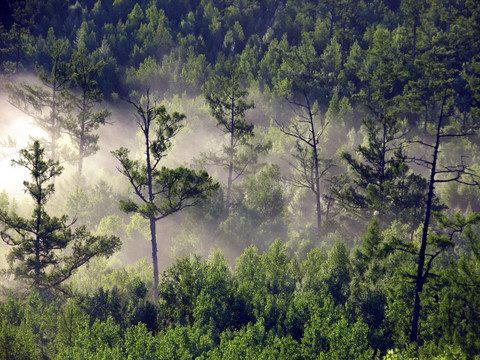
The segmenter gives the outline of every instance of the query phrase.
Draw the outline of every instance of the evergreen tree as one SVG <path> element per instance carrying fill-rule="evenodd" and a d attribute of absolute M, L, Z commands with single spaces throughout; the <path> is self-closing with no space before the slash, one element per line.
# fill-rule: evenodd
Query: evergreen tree
<path fill-rule="evenodd" d="M 94 154 L 98 151 L 98 142 L 99 136 L 93 132 L 101 126 L 105 124 L 111 113 L 106 109 L 95 112 L 95 108 L 103 101 L 103 94 L 100 92 L 96 78 L 101 71 L 104 65 L 103 61 L 96 62 L 92 57 L 87 54 L 87 50 L 84 43 L 82 42 L 77 44 L 77 48 L 72 57 L 72 79 L 75 85 L 79 90 L 80 94 L 72 97 L 72 101 L 77 111 L 76 116 L 68 119 L 65 124 L 66 131 L 68 132 L 78 150 L 78 175 L 82 176 L 84 158 Z"/>
<path fill-rule="evenodd" d="M 181 128 L 185 116 L 176 112 L 171 115 L 167 113 L 165 107 L 157 104 L 148 91 L 140 100 L 127 100 L 135 108 L 137 124 L 141 131 L 145 147 L 145 158 L 140 160 L 132 160 L 129 156 L 129 149 L 121 148 L 111 153 L 120 163 L 119 171 L 126 177 L 131 185 L 139 203 L 132 200 L 120 201 L 120 208 L 124 211 L 130 213 L 138 213 L 149 220 L 152 250 L 152 258 L 154 274 L 154 289 L 155 301 L 159 300 L 158 286 L 159 280 L 157 253 L 157 239 L 156 222 L 185 208 L 196 205 L 218 189 L 218 184 L 213 181 L 204 170 L 199 172 L 183 167 L 175 169 L 169 169 L 165 167 L 159 168 L 160 161 L 166 157 L 171 146 L 171 141 Z"/>
<path fill-rule="evenodd" d="M 57 149 L 58 145 L 58 141 L 65 126 L 66 119 L 71 115 L 72 106 L 69 97 L 67 89 L 70 81 L 69 76 L 69 65 L 67 61 L 67 57 L 70 47 L 68 39 L 64 38 L 56 38 L 53 28 L 49 28 L 48 34 L 43 51 L 49 60 L 49 67 L 47 71 L 43 67 L 37 66 L 37 73 L 42 85 L 24 83 L 19 86 L 9 83 L 5 84 L 9 95 L 9 102 L 14 106 L 26 114 L 33 118 L 36 123 L 47 133 L 48 139 L 45 145 L 49 147 L 51 160 L 58 158 Z"/>
<path fill-rule="evenodd" d="M 258 157 L 269 150 L 271 143 L 253 145 L 252 140 L 254 136 L 254 125 L 246 121 L 245 112 L 253 108 L 255 104 L 246 102 L 247 92 L 241 89 L 242 74 L 235 60 L 220 58 L 212 77 L 207 84 L 205 96 L 213 117 L 217 120 L 217 125 L 228 137 L 228 145 L 223 146 L 222 155 L 209 154 L 204 157 L 204 161 L 208 164 L 225 167 L 228 171 L 228 175 L 225 207 L 228 213 L 231 203 L 232 184 L 241 176 L 252 172 L 252 168 L 257 162 Z"/>
<path fill-rule="evenodd" d="M 0 236 L 4 242 L 12 247 L 8 257 L 11 269 L 17 278 L 27 281 L 36 289 L 61 289 L 62 283 L 70 277 L 75 270 L 96 256 L 109 256 L 120 248 L 120 240 L 115 236 L 93 236 L 82 226 L 72 229 L 76 219 L 69 223 L 66 214 L 59 218 L 50 216 L 45 209 L 46 203 L 54 191 L 54 186 L 51 182 L 54 177 L 60 175 L 63 169 L 56 161 L 44 159 L 44 150 L 36 140 L 32 148 L 21 150 L 19 160 L 13 160 L 13 164 L 19 165 L 29 170 L 32 180 L 24 182 L 25 189 L 35 202 L 32 219 L 26 219 L 4 209 L 0 209 Z"/>
<path fill-rule="evenodd" d="M 17 75 L 22 67 L 22 59 L 26 58 L 30 53 L 30 49 L 33 43 L 33 37 L 31 33 L 31 30 L 34 24 L 34 1 L 30 0 L 17 0 L 11 2 L 7 5 L 11 8 L 11 14 L 13 22 L 8 30 L 4 27 L 6 26 L 0 22 L 0 54 L 3 53 L 6 60 L 4 62 L 2 71 L 7 72 L 13 72 Z"/>
<path fill-rule="evenodd" d="M 427 184 L 424 178 L 410 172 L 400 142 L 405 134 L 401 131 L 402 124 L 398 120 L 384 115 L 378 122 L 368 117 L 362 122 L 367 131 L 365 144 L 357 146 L 358 159 L 345 151 L 341 156 L 348 164 L 352 173 L 352 177 L 347 185 L 333 187 L 332 192 L 342 208 L 355 218 L 370 221 L 375 212 L 384 226 L 395 220 L 408 224 L 413 233 L 421 222 L 421 215 L 423 211 L 426 198 Z"/>

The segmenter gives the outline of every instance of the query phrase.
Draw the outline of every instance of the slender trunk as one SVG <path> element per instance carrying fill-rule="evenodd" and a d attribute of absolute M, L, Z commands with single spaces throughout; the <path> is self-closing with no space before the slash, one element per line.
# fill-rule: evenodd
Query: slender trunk
<path fill-rule="evenodd" d="M 148 113 L 149 105 L 148 103 L 147 108 L 144 120 L 144 128 L 146 156 L 147 167 L 148 185 L 148 198 L 149 202 L 154 202 L 153 185 L 153 179 L 152 175 L 153 171 L 151 162 L 151 158 L 149 138 L 149 130 L 151 122 L 149 111 Z M 156 303 L 158 303 L 159 297 L 158 286 L 159 282 L 158 261 L 157 250 L 156 227 L 156 220 L 154 216 L 150 216 L 150 228 L 152 248 L 152 259 L 154 274 L 154 298 Z"/>
<path fill-rule="evenodd" d="M 410 341 L 413 343 L 418 343 L 418 332 L 421 307 L 421 302 L 420 295 L 423 290 L 423 287 L 426 281 L 426 274 L 424 274 L 424 270 L 428 235 L 435 185 L 436 166 L 437 164 L 441 130 L 443 117 L 443 113 L 446 97 L 446 91 L 445 89 L 436 133 L 436 141 L 434 146 L 433 157 L 431 165 L 429 188 L 427 196 L 426 208 L 422 234 L 421 246 L 420 248 L 417 265 L 417 273 L 415 279 L 415 294 Z"/>
<path fill-rule="evenodd" d="M 150 217 L 150 227 L 152 247 L 152 257 L 154 276 L 154 295 L 155 303 L 158 304 L 159 298 L 159 293 L 158 289 L 159 281 L 159 276 L 158 263 L 157 250 L 156 227 L 156 221 L 154 217 Z"/>
<path fill-rule="evenodd" d="M 319 168 L 318 157 L 317 148 L 315 144 L 314 149 L 315 163 L 315 185 L 316 189 L 315 193 L 316 199 L 317 223 L 317 234 L 320 238 L 321 232 L 322 219 L 321 210 L 321 200 L 320 183 Z"/>
<path fill-rule="evenodd" d="M 80 114 L 80 123 L 81 121 L 80 128 L 81 126 L 80 133 L 79 152 L 78 167 L 78 173 L 80 178 L 82 176 L 83 164 L 85 141 L 85 133 L 86 111 L 86 90 L 84 89 L 83 93 L 82 110 Z"/>
<path fill-rule="evenodd" d="M 314 192 L 316 199 L 317 224 L 317 234 L 320 239 L 321 233 L 322 218 L 321 209 L 321 199 L 320 182 L 319 161 L 319 157 L 318 150 L 317 146 L 318 144 L 314 121 L 314 117 L 311 111 L 311 107 L 307 96 L 305 96 L 307 102 L 308 114 L 309 112 L 310 129 L 312 136 L 312 146 L 314 158 L 314 165 L 315 177 Z"/>
<path fill-rule="evenodd" d="M 41 239 L 40 234 L 42 219 L 42 201 L 43 199 L 42 188 L 39 177 L 35 179 L 36 183 L 36 187 L 38 191 L 38 195 L 36 197 L 36 206 L 35 210 L 36 216 L 35 246 L 35 278 L 34 283 L 37 290 L 40 284 L 41 260 L 40 256 L 41 248 Z M 40 154 L 35 146 L 35 164 L 34 169 L 38 168 L 40 158 Z"/>
<path fill-rule="evenodd" d="M 235 97 L 233 93 L 231 100 L 232 101 L 231 108 L 231 119 L 230 142 L 230 149 L 229 170 L 227 186 L 226 205 L 225 205 L 227 213 L 228 214 L 230 206 L 231 189 L 232 185 L 233 169 L 233 158 L 234 154 L 233 153 L 234 141 L 235 131 L 234 133 L 235 125 L 235 119 L 234 115 L 235 103 Z"/>
<path fill-rule="evenodd" d="M 51 122 L 51 154 L 51 159 L 55 161 L 56 159 L 56 155 L 55 150 L 57 133 L 56 135 L 56 109 L 56 94 L 57 90 L 56 87 L 56 83 L 55 79 L 53 83 L 52 94 L 52 101 Z"/>
<path fill-rule="evenodd" d="M 40 257 L 41 243 L 40 245 L 41 240 L 40 238 L 41 216 L 41 203 L 37 201 L 36 214 L 36 231 L 35 236 L 36 234 L 35 241 L 35 278 L 34 283 L 37 288 L 39 287 L 40 283 L 40 265 L 41 261 Z"/>
<path fill-rule="evenodd" d="M 382 149 L 382 154 L 380 174 L 380 182 L 379 186 L 380 188 L 380 192 L 382 195 L 384 191 L 385 173 L 386 163 L 386 159 L 387 133 L 388 129 L 387 128 L 386 119 L 381 119 L 383 127 Z"/>

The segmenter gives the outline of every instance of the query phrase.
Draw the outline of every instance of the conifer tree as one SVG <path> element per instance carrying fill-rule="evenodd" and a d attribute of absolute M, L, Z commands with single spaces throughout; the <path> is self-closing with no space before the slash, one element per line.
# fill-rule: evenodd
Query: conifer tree
<path fill-rule="evenodd" d="M 29 170 L 31 177 L 31 181 L 23 181 L 27 193 L 34 201 L 34 210 L 31 218 L 27 219 L 4 209 L 0 209 L 0 236 L 4 242 L 12 247 L 8 257 L 11 269 L 16 278 L 24 280 L 37 289 L 57 289 L 62 290 L 62 283 L 72 275 L 74 271 L 94 257 L 112 255 L 120 246 L 120 239 L 114 236 L 94 236 L 87 232 L 85 226 L 80 226 L 74 229 L 75 219 L 69 223 L 66 214 L 60 217 L 50 216 L 45 209 L 48 200 L 54 192 L 53 178 L 61 174 L 63 169 L 58 162 L 51 160 L 45 160 L 44 150 L 36 140 L 32 148 L 20 150 L 20 159 L 12 161 L 14 165 L 22 166 Z"/>
<path fill-rule="evenodd" d="M 72 79 L 80 93 L 71 97 L 72 102 L 77 112 L 76 116 L 69 117 L 65 124 L 65 128 L 76 146 L 78 150 L 77 156 L 78 166 L 78 174 L 82 176 L 83 164 L 85 157 L 95 154 L 98 150 L 98 144 L 99 136 L 94 133 L 101 125 L 105 125 L 107 120 L 112 114 L 106 109 L 95 111 L 97 106 L 103 101 L 103 95 L 99 89 L 96 78 L 101 71 L 104 65 L 103 61 L 95 61 L 93 57 L 88 55 L 86 47 L 83 42 L 78 42 L 77 48 L 72 57 Z"/>
<path fill-rule="evenodd" d="M 50 28 L 46 40 L 44 50 L 45 54 L 49 59 L 49 67 L 46 69 L 37 65 L 37 73 L 41 84 L 34 84 L 24 83 L 19 86 L 12 83 L 7 83 L 6 87 L 9 97 L 9 102 L 14 106 L 29 116 L 47 133 L 48 139 L 45 144 L 50 149 L 50 159 L 57 159 L 58 141 L 65 126 L 66 119 L 71 115 L 72 106 L 69 98 L 67 89 L 70 81 L 69 66 L 67 59 L 70 46 L 67 38 L 56 38 L 53 28 Z"/>
<path fill-rule="evenodd" d="M 168 114 L 164 106 L 158 105 L 156 100 L 148 92 L 138 100 L 132 99 L 127 101 L 135 108 L 137 124 L 141 131 L 144 143 L 144 159 L 132 160 L 129 155 L 129 150 L 123 147 L 111 153 L 120 163 L 119 171 L 128 179 L 137 198 L 138 202 L 132 200 L 120 201 L 120 209 L 128 213 L 138 213 L 149 220 L 152 250 L 152 258 L 154 274 L 154 291 L 155 301 L 159 299 L 158 287 L 159 281 L 159 276 L 157 254 L 157 236 L 156 223 L 162 219 L 185 208 L 194 206 L 218 189 L 218 183 L 214 183 L 211 177 L 204 171 L 197 172 L 184 167 L 180 167 L 176 169 L 160 168 L 160 163 L 168 154 L 172 139 L 183 126 L 185 115 L 178 113 Z"/>
<path fill-rule="evenodd" d="M 225 207 L 228 213 L 231 203 L 232 184 L 243 175 L 253 172 L 260 154 L 268 152 L 272 144 L 253 144 L 254 130 L 254 125 L 246 121 L 245 113 L 254 107 L 253 102 L 247 102 L 247 91 L 241 89 L 242 74 L 236 63 L 232 59 L 225 60 L 221 58 L 216 67 L 212 77 L 207 84 L 205 96 L 212 115 L 217 121 L 217 125 L 228 137 L 228 145 L 224 146 L 221 155 L 211 154 L 204 155 L 204 161 L 208 164 L 224 167 L 228 172 L 227 189 Z"/>
<path fill-rule="evenodd" d="M 31 30 L 34 24 L 34 9 L 35 5 L 33 1 L 29 0 L 18 0 L 9 2 L 8 6 L 11 8 L 11 13 L 13 22 L 8 31 L 0 21 L 0 54 L 4 52 L 6 60 L 3 65 L 3 71 L 18 74 L 22 67 L 22 60 L 29 55 L 30 49 L 34 39 L 31 33 Z"/>

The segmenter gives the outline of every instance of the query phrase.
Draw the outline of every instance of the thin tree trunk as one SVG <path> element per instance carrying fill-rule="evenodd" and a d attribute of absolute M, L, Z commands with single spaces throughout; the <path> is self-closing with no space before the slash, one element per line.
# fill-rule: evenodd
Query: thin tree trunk
<path fill-rule="evenodd" d="M 232 102 L 231 113 L 231 120 L 230 143 L 230 148 L 231 150 L 229 166 L 229 171 L 227 185 L 227 189 L 226 202 L 225 206 L 227 213 L 228 214 L 230 207 L 231 189 L 232 185 L 233 169 L 233 158 L 234 154 L 233 153 L 234 141 L 235 131 L 234 133 L 235 125 L 235 119 L 234 115 L 235 103 L 235 97 L 233 93 L 231 98 Z"/>
<path fill-rule="evenodd" d="M 158 263 L 157 250 L 156 227 L 156 221 L 154 217 L 150 217 L 150 227 L 152 247 L 152 258 L 154 274 L 154 295 L 155 303 L 158 304 L 159 298 L 159 292 L 158 288 L 159 282 L 159 276 Z"/>
<path fill-rule="evenodd" d="M 387 140 L 387 126 L 385 118 L 380 120 L 383 122 L 383 128 L 382 149 L 382 157 L 380 173 L 380 192 L 382 195 L 384 191 L 385 173 L 386 164 Z"/>
<path fill-rule="evenodd" d="M 78 168 L 78 172 L 80 178 L 82 175 L 83 168 L 83 164 L 85 141 L 85 128 L 86 116 L 85 118 L 86 110 L 86 90 L 84 89 L 83 93 L 82 110 L 80 116 L 81 125 L 80 134 L 79 153 Z"/>
<path fill-rule="evenodd" d="M 410 337 L 410 341 L 413 343 L 418 343 L 418 332 L 421 307 L 421 302 L 420 295 L 423 290 L 423 287 L 426 281 L 426 277 L 424 271 L 429 226 L 430 222 L 433 199 L 435 186 L 436 165 L 437 165 L 439 147 L 440 143 L 440 138 L 446 95 L 446 91 L 445 89 L 436 133 L 436 141 L 434 147 L 433 158 L 431 163 L 431 167 L 429 187 L 427 198 L 426 208 L 422 234 L 421 246 L 420 249 L 417 264 L 417 272 L 415 280 L 415 295 L 412 319 L 412 325 Z"/>
<path fill-rule="evenodd" d="M 37 212 L 36 219 L 35 250 L 35 280 L 34 282 L 36 287 L 38 288 L 40 283 L 40 261 L 41 263 L 40 254 L 40 236 L 41 214 L 41 206 L 40 202 L 38 202 L 36 212 Z"/>
<path fill-rule="evenodd" d="M 147 104 L 147 112 L 143 115 L 144 121 L 144 126 L 143 130 L 145 137 L 146 160 L 147 164 L 148 188 L 148 198 L 149 202 L 154 202 L 153 186 L 153 182 L 151 158 L 149 137 L 149 133 L 151 121 L 150 114 L 148 111 L 149 108 L 149 104 Z M 156 303 L 158 303 L 159 297 L 158 286 L 159 282 L 158 261 L 157 250 L 156 227 L 156 220 L 154 216 L 150 216 L 150 228 L 152 248 L 152 259 L 154 274 L 154 298 Z M 147 99 L 149 95 L 147 92 Z"/>
<path fill-rule="evenodd" d="M 52 102 L 51 123 L 51 159 L 55 161 L 56 159 L 55 147 L 56 143 L 56 90 L 56 83 L 55 79 L 53 83 L 52 96 Z"/>
<path fill-rule="evenodd" d="M 305 96 L 307 103 L 307 105 L 309 116 L 312 138 L 313 143 L 311 144 L 312 146 L 314 156 L 315 178 L 315 189 L 314 191 L 316 199 L 317 224 L 317 234 L 320 239 L 321 233 L 322 218 L 321 209 L 321 197 L 320 182 L 319 163 L 318 158 L 319 154 L 318 154 L 316 133 L 315 128 L 314 121 L 314 117 L 311 111 L 311 107 L 307 96 Z"/>

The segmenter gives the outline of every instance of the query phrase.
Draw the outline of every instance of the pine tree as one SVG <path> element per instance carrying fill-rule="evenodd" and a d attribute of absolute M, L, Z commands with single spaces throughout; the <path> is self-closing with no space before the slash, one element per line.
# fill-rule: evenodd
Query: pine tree
<path fill-rule="evenodd" d="M 32 181 L 23 181 L 27 193 L 34 201 L 34 208 L 32 218 L 28 219 L 0 208 L 0 236 L 4 242 L 13 247 L 8 256 L 11 270 L 17 279 L 24 280 L 35 288 L 40 289 L 57 289 L 62 290 L 62 283 L 72 275 L 74 271 L 94 257 L 112 255 L 120 246 L 120 239 L 114 236 L 94 236 L 87 232 L 85 226 L 80 226 L 74 229 L 75 219 L 69 223 L 66 214 L 59 217 L 50 216 L 45 209 L 48 200 L 54 192 L 53 178 L 61 174 L 63 169 L 58 163 L 52 160 L 45 160 L 44 150 L 36 140 L 32 148 L 20 150 L 20 158 L 12 163 L 29 169 Z"/>
<path fill-rule="evenodd" d="M 183 167 L 171 169 L 159 166 L 162 159 L 166 157 L 171 146 L 171 141 L 181 128 L 185 116 L 176 112 L 172 114 L 168 114 L 164 106 L 158 105 L 155 99 L 148 92 L 139 100 L 127 100 L 135 108 L 137 124 L 141 131 L 145 147 L 145 158 L 138 160 L 129 159 L 129 149 L 121 148 L 111 153 L 120 163 L 119 171 L 127 178 L 139 202 L 128 200 L 120 202 L 120 209 L 128 213 L 138 213 L 149 220 L 152 249 L 152 258 L 154 274 L 154 293 L 157 302 L 159 298 L 158 288 L 159 276 L 157 254 L 157 238 L 156 223 L 162 219 L 185 208 L 194 206 L 218 189 L 218 184 L 213 182 L 212 178 L 204 171 L 194 172 L 196 171 Z"/>
<path fill-rule="evenodd" d="M 101 71 L 104 65 L 103 61 L 95 61 L 92 57 L 87 54 L 87 49 L 83 43 L 79 43 L 72 57 L 72 79 L 80 93 L 71 97 L 72 102 L 76 109 L 77 113 L 75 117 L 70 117 L 65 123 L 66 130 L 76 146 L 78 150 L 78 174 L 82 176 L 83 165 L 84 159 L 88 156 L 95 154 L 98 150 L 98 144 L 99 136 L 94 133 L 101 125 L 105 125 L 107 120 L 111 114 L 107 109 L 96 111 L 94 110 L 103 100 L 103 95 L 99 89 L 96 78 Z"/>
<path fill-rule="evenodd" d="M 32 118 L 48 135 L 48 139 L 45 144 L 50 149 L 50 159 L 58 159 L 58 141 L 65 126 L 66 119 L 71 115 L 72 105 L 69 99 L 70 95 L 67 89 L 70 81 L 69 66 L 67 59 L 70 45 L 68 39 L 64 38 L 57 39 L 52 28 L 50 28 L 45 43 L 44 51 L 49 59 L 49 65 L 48 69 L 38 66 L 37 73 L 41 84 L 32 84 L 24 83 L 19 86 L 9 83 L 5 84 L 9 97 L 9 102 L 14 106 Z"/>
<path fill-rule="evenodd" d="M 247 102 L 247 91 L 241 89 L 242 73 L 234 60 L 220 58 L 213 75 L 207 85 L 205 96 L 212 115 L 217 121 L 217 125 L 228 137 L 228 145 L 224 146 L 221 155 L 211 154 L 204 155 L 204 161 L 208 164 L 225 167 L 228 172 L 227 189 L 225 207 L 228 212 L 232 202 L 231 200 L 232 184 L 243 175 L 253 172 L 257 163 L 259 155 L 267 152 L 272 144 L 253 144 L 254 130 L 254 125 L 246 121 L 245 113 L 254 107 L 253 102 Z"/>

